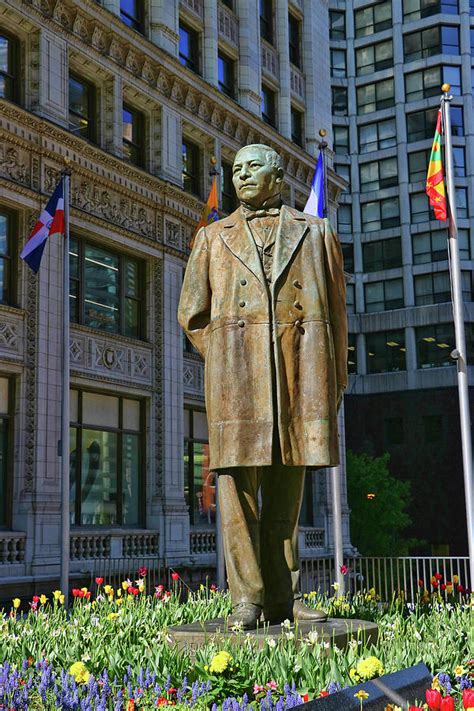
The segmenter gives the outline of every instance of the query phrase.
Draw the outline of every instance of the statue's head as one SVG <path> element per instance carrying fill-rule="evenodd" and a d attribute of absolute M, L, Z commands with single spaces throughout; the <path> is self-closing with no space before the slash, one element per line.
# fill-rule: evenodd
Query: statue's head
<path fill-rule="evenodd" d="M 282 189 L 284 173 L 281 163 L 281 159 L 274 149 L 264 144 L 250 144 L 239 150 L 235 157 L 233 165 L 233 182 L 236 193 L 240 201 L 256 209 L 261 207 L 279 197 Z"/>

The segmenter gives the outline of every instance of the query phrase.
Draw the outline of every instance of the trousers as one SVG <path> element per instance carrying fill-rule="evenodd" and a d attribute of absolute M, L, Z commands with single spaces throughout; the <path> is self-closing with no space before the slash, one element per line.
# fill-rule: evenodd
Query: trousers
<path fill-rule="evenodd" d="M 220 509 L 223 543 L 229 588 L 234 606 L 242 602 L 252 603 L 261 606 L 266 614 L 292 618 L 293 598 L 298 584 L 299 562 L 298 539 L 298 523 L 304 488 L 305 466 L 286 466 L 281 463 L 281 456 L 275 453 L 273 465 L 263 467 L 238 467 L 218 470 L 218 504 Z M 259 493 L 261 489 L 261 510 L 259 511 Z"/>

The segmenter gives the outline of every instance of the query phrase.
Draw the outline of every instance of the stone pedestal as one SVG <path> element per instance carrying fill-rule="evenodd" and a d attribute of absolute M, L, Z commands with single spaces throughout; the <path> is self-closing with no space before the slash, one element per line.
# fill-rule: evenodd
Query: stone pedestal
<path fill-rule="evenodd" d="M 287 635 L 293 634 L 296 644 L 300 644 L 307 638 L 309 633 L 318 633 L 317 641 L 335 644 L 339 647 L 344 647 L 352 636 L 364 635 L 367 643 L 376 643 L 378 635 L 378 626 L 374 623 L 361 620 L 349 619 L 329 619 L 323 623 L 302 622 L 291 624 L 291 628 L 284 628 L 280 625 L 270 625 L 262 623 L 257 629 L 236 631 L 228 628 L 226 619 L 218 618 L 212 620 L 187 624 L 170 628 L 169 633 L 178 648 L 187 651 L 196 649 L 209 642 L 229 641 L 233 644 L 240 645 L 243 636 L 252 638 L 258 647 L 262 648 L 267 640 L 271 638 L 278 642 L 280 638 L 288 639 Z"/>

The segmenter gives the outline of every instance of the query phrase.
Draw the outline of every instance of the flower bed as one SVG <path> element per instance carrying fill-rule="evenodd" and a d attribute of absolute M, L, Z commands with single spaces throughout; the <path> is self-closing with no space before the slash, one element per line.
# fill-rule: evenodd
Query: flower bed
<path fill-rule="evenodd" d="M 239 645 L 228 641 L 207 644 L 192 653 L 176 649 L 166 631 L 170 626 L 225 616 L 230 610 L 229 594 L 202 587 L 182 602 L 181 581 L 175 576 L 171 592 L 160 586 L 154 591 L 146 591 L 146 571 L 142 570 L 137 581 L 124 581 L 122 590 L 114 590 L 99 577 L 93 590 L 73 590 L 74 603 L 67 613 L 59 590 L 50 598 L 34 596 L 27 613 L 20 613 L 21 600 L 15 599 L 11 610 L 4 611 L 0 626 L 0 709 L 114 709 L 118 710 L 151 709 L 161 705 L 192 706 L 200 710 L 216 705 L 224 711 L 252 706 L 282 710 L 365 680 L 424 662 L 436 676 L 432 696 L 426 699 L 432 709 L 453 710 L 452 702 L 462 709 L 462 697 L 473 687 L 474 628 L 472 595 L 435 592 L 428 597 L 421 591 L 419 604 L 409 607 L 399 598 L 390 605 L 381 605 L 374 590 L 352 597 L 327 597 L 311 592 L 306 603 L 327 609 L 331 616 L 372 620 L 380 626 L 379 642 L 368 645 L 361 636 L 352 638 L 344 650 L 326 643 L 313 631 L 298 646 L 292 626 L 283 623 L 280 640 L 269 638 L 262 649 L 258 649 L 250 636 L 236 629 L 231 634 L 239 636 Z"/>

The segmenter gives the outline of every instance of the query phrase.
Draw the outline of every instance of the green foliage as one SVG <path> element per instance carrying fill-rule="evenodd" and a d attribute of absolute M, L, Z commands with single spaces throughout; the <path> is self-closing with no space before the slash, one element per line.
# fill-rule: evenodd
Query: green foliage
<path fill-rule="evenodd" d="M 409 482 L 399 481 L 391 475 L 388 468 L 389 454 L 387 453 L 380 457 L 371 457 L 366 454 L 357 454 L 347 451 L 347 477 L 348 501 L 351 512 L 350 519 L 351 541 L 363 556 L 392 556 L 407 555 L 410 547 L 414 542 L 403 537 L 403 532 L 412 522 L 407 512 L 411 499 Z M 368 498 L 367 494 L 375 494 L 374 498 Z"/>

